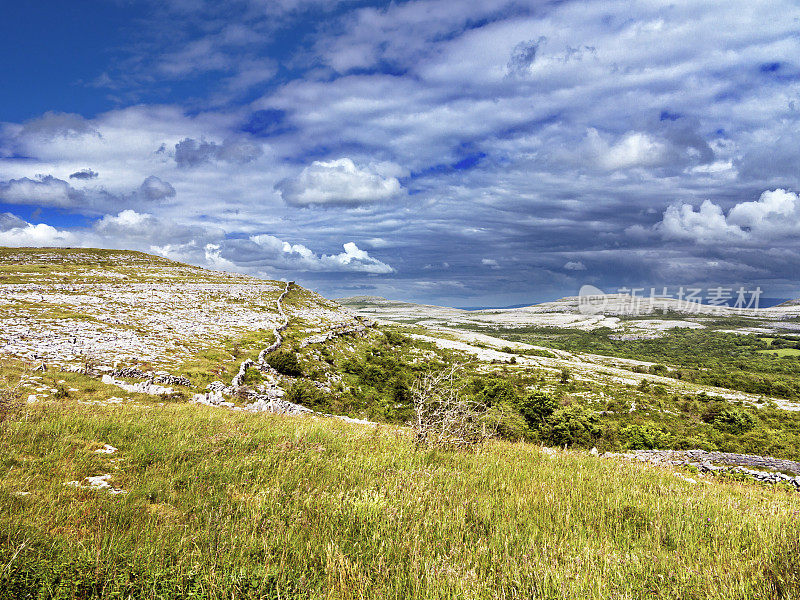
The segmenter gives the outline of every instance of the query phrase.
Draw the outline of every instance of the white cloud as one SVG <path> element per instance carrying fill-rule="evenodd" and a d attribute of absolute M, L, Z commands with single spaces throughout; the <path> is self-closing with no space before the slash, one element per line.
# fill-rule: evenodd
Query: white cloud
<path fill-rule="evenodd" d="M 48 175 L 37 179 L 23 178 L 10 180 L 4 183 L 0 183 L 0 200 L 13 204 L 21 204 L 66 207 L 74 205 L 76 198 L 76 193 L 67 182 Z"/>
<path fill-rule="evenodd" d="M 371 256 L 366 251 L 359 249 L 355 243 L 351 242 L 343 244 L 344 252 L 334 255 L 317 255 L 311 250 L 302 244 L 291 244 L 271 235 L 256 235 L 249 239 L 259 247 L 252 258 L 256 262 L 262 261 L 276 268 L 303 270 L 334 272 L 360 272 L 374 274 L 386 274 L 394 272 L 394 268 Z"/>
<path fill-rule="evenodd" d="M 742 240 L 747 236 L 741 229 L 728 223 L 721 207 L 706 199 L 697 212 L 690 204 L 675 205 L 668 207 L 664 214 L 662 222 L 657 226 L 661 234 L 665 239 L 686 240 L 694 241 L 701 244 L 707 244 Z"/>
<path fill-rule="evenodd" d="M 360 168 L 349 158 L 342 158 L 337 160 L 327 161 L 315 161 L 307 167 L 295 179 L 287 179 L 279 183 L 277 187 L 286 203 L 295 206 L 329 205 L 350 206 L 387 201 L 400 195 L 402 187 L 396 176 L 384 175 L 387 165 L 377 165 Z"/>
<path fill-rule="evenodd" d="M 131 209 L 121 211 L 118 215 L 106 215 L 94 223 L 94 230 L 103 235 L 112 236 L 118 236 L 145 235 L 149 233 L 155 234 L 160 224 L 151 214 L 143 213 L 138 213 Z"/>
<path fill-rule="evenodd" d="M 0 213 L 0 246 L 76 246 L 127 249 L 135 249 L 160 254 L 173 259 L 207 266 L 218 269 L 239 270 L 260 273 L 267 269 L 298 272 L 335 273 L 353 272 L 377 275 L 394 273 L 394 269 L 351 242 L 343 244 L 343 253 L 318 255 L 302 244 L 292 244 L 271 235 L 264 234 L 251 236 L 248 240 L 226 239 L 224 232 L 213 228 L 187 227 L 163 221 L 151 214 L 126 209 L 115 215 L 105 215 L 87 228 L 60 229 L 44 224 L 31 224 L 8 213 Z"/>
<path fill-rule="evenodd" d="M 483 258 L 481 261 L 481 265 L 489 267 L 493 269 L 497 269 L 499 268 L 499 264 L 497 260 L 493 259 Z"/>
<path fill-rule="evenodd" d="M 19 247 L 54 247 L 77 246 L 81 245 L 78 237 L 70 232 L 59 230 L 47 224 L 27 224 L 0 231 L 0 246 Z"/>
<path fill-rule="evenodd" d="M 728 218 L 729 223 L 750 231 L 753 236 L 762 236 L 766 238 L 782 235 L 800 235 L 800 198 L 797 193 L 793 193 L 783 189 L 762 192 L 758 201 L 740 203 L 733 207 L 729 213 Z"/>
<path fill-rule="evenodd" d="M 704 201 L 697 212 L 690 204 L 672 205 L 665 212 L 662 221 L 655 227 L 665 239 L 690 240 L 702 244 L 737 241 L 764 242 L 776 241 L 782 237 L 800 235 L 800 198 L 798 194 L 781 189 L 763 192 L 758 201 L 744 202 L 735 205 L 726 216 L 720 206 L 708 200 Z"/>
<path fill-rule="evenodd" d="M 628 132 L 615 143 L 610 143 L 600 135 L 596 129 L 589 129 L 586 138 L 586 147 L 598 166 L 608 171 L 636 167 L 650 167 L 662 164 L 666 161 L 668 154 L 666 145 L 646 133 L 638 132 Z"/>
<path fill-rule="evenodd" d="M 344 252 L 336 255 L 324 255 L 321 259 L 321 263 L 326 266 L 330 265 L 332 271 L 338 268 L 345 271 L 352 270 L 375 274 L 385 274 L 393 272 L 393 268 L 377 259 L 370 256 L 366 251 L 359 249 L 357 245 L 353 242 L 343 244 Z"/>

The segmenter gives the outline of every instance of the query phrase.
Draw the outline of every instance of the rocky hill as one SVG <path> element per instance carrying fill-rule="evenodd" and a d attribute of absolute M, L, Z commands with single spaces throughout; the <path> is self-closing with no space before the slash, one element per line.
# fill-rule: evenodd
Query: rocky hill
<path fill-rule="evenodd" d="M 665 330 L 678 327 L 703 328 L 709 323 L 724 319 L 744 318 L 748 321 L 744 326 L 740 323 L 730 325 L 745 332 L 758 328 L 759 332 L 800 330 L 800 324 L 794 321 L 800 317 L 800 302 L 788 302 L 771 308 L 735 308 L 733 301 L 730 306 L 715 306 L 671 298 L 634 297 L 624 294 L 603 294 L 592 298 L 591 303 L 584 303 L 578 296 L 517 308 L 470 310 L 389 300 L 373 296 L 359 296 L 336 299 L 339 303 L 365 315 L 375 318 L 437 327 L 478 328 L 558 327 L 587 331 L 608 328 L 628 335 L 657 335 Z"/>
<path fill-rule="evenodd" d="M 209 270 L 138 252 L 117 250 L 8 248 L 0 250 L 0 354 L 21 359 L 77 366 L 89 359 L 111 367 L 142 361 L 157 369 L 174 370 L 205 348 L 254 331 L 270 332 L 281 320 L 275 302 L 285 287 L 284 282 L 257 279 L 245 275 Z M 298 288 L 299 301 L 286 306 L 289 313 L 311 329 L 347 324 L 355 320 L 352 313 L 312 292 Z"/>

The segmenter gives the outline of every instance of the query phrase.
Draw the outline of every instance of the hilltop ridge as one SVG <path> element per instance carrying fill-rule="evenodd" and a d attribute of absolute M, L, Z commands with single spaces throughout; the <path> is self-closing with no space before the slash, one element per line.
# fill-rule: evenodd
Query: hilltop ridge
<path fill-rule="evenodd" d="M 136 251 L 85 249 L 0 248 L 0 352 L 19 358 L 64 364 L 76 364 L 88 358 L 111 365 L 133 361 L 145 361 L 156 367 L 169 370 L 221 340 L 256 331 L 270 332 L 281 319 L 274 302 L 283 290 L 284 282 L 260 279 L 242 274 L 211 270 Z M 309 327 L 326 327 L 353 321 L 355 315 L 316 293 L 298 287 L 303 302 L 290 306 L 293 316 L 303 319 Z"/>

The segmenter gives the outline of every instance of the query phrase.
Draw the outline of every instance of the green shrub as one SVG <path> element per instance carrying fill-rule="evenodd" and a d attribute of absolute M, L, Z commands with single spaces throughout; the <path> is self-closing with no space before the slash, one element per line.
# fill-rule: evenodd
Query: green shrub
<path fill-rule="evenodd" d="M 385 336 L 387 344 L 394 346 L 407 346 L 410 342 L 410 338 L 404 335 L 397 332 L 391 331 L 384 331 Z"/>
<path fill-rule="evenodd" d="M 263 382 L 263 377 L 261 373 L 258 369 L 254 368 L 249 368 L 245 373 L 242 379 L 241 383 L 244 385 L 252 385 Z"/>
<path fill-rule="evenodd" d="M 714 427 L 723 431 L 735 434 L 743 433 L 752 429 L 756 423 L 755 418 L 748 412 L 738 409 L 724 409 L 714 418 L 713 423 Z"/>
<path fill-rule="evenodd" d="M 519 404 L 519 411 L 531 429 L 539 429 L 558 408 L 558 403 L 552 396 L 540 391 L 532 391 Z"/>
<path fill-rule="evenodd" d="M 298 377 L 303 375 L 295 353 L 291 351 L 280 351 L 272 354 L 266 358 L 266 362 L 281 374 Z"/>
<path fill-rule="evenodd" d="M 502 406 L 497 405 L 491 408 L 485 413 L 484 418 L 487 423 L 487 427 L 495 430 L 498 437 L 512 441 L 517 441 L 531 438 L 530 431 L 524 418 L 515 410 L 509 410 Z"/>
<path fill-rule="evenodd" d="M 285 395 L 284 399 L 293 403 L 312 408 L 317 408 L 327 405 L 326 398 L 322 391 L 307 380 L 297 380 L 291 386 Z"/>
<path fill-rule="evenodd" d="M 511 380 L 504 378 L 494 378 L 488 379 L 481 377 L 475 377 L 470 381 L 469 390 L 475 401 L 481 402 L 488 407 L 499 405 L 515 408 L 519 402 L 519 397 L 515 386 Z"/>
<path fill-rule="evenodd" d="M 662 446 L 664 438 L 663 433 L 657 428 L 647 425 L 630 425 L 623 428 L 620 433 L 621 440 L 626 448 L 635 450 L 648 449 L 654 449 Z"/>
<path fill-rule="evenodd" d="M 593 412 L 580 405 L 575 404 L 559 409 L 552 414 L 542 429 L 542 438 L 550 444 L 573 446 L 589 446 L 595 443 L 601 432 L 598 416 Z"/>

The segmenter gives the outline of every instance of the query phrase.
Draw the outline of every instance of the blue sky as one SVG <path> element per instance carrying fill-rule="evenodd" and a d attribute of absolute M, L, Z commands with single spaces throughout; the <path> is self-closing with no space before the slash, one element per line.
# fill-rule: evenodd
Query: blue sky
<path fill-rule="evenodd" d="M 96 246 L 138 249 L 205 266 L 299 281 L 329 296 L 364 294 L 455 305 L 500 305 L 541 301 L 574 294 L 586 282 L 611 292 L 621 287 L 761 286 L 770 297 L 800 297 L 800 9 L 795 2 L 562 2 L 415 0 L 396 2 L 293 0 L 234 0 L 107 1 L 6 3 L 0 46 L 0 245 Z"/>

